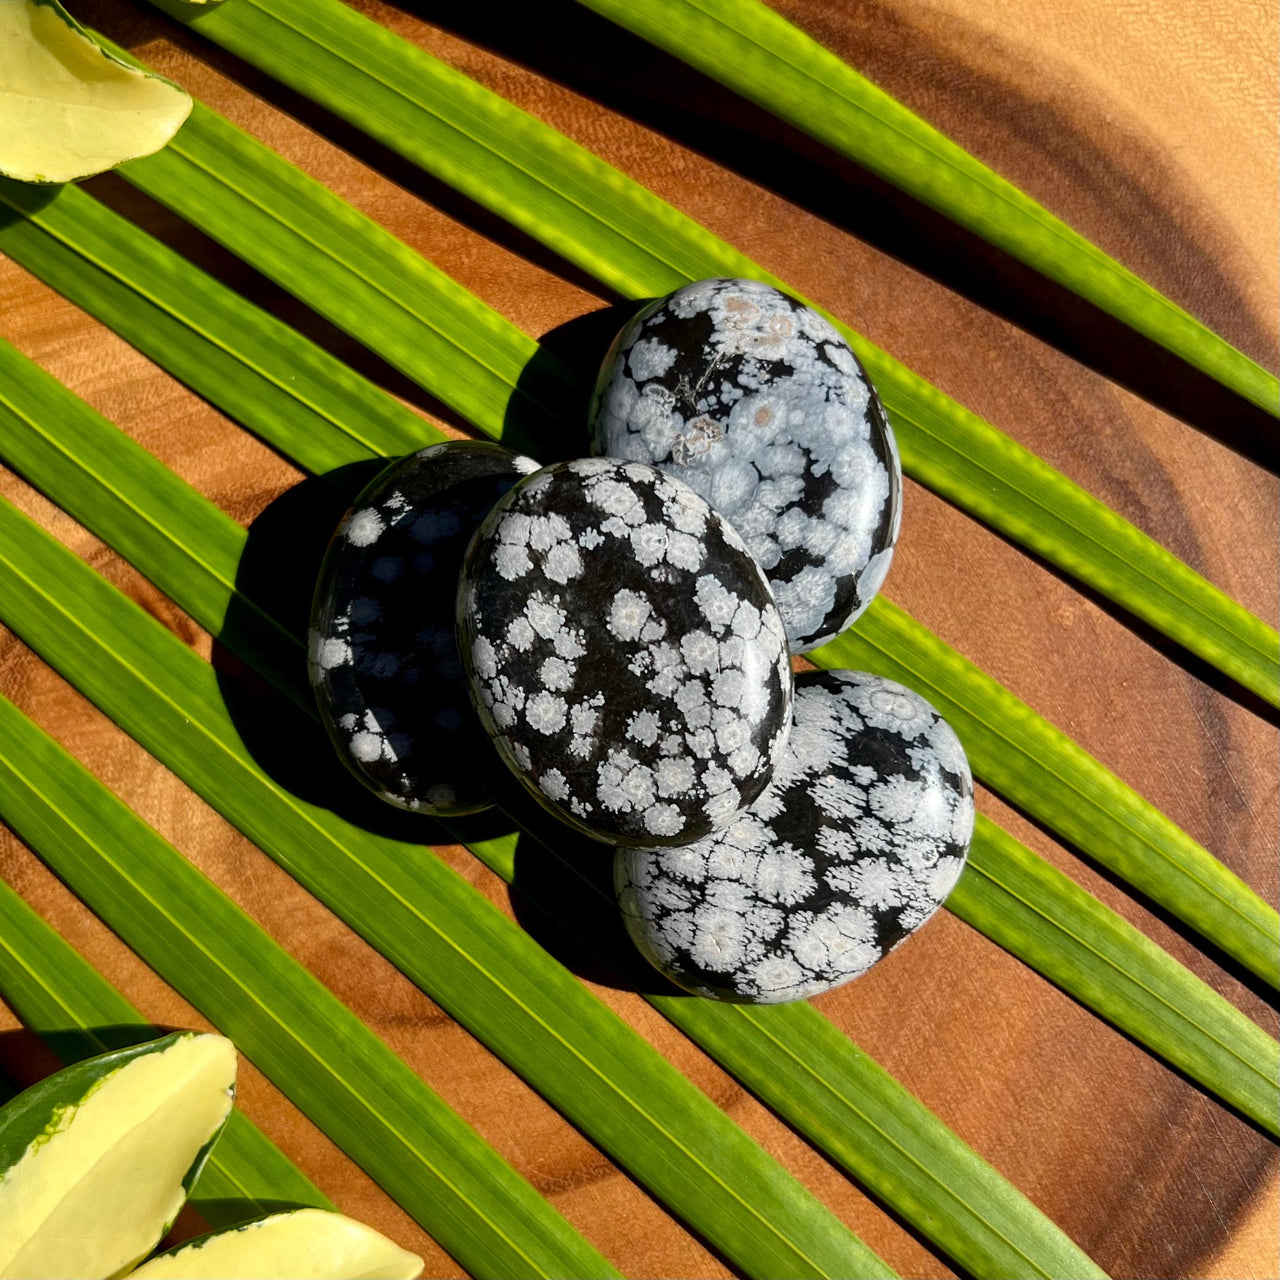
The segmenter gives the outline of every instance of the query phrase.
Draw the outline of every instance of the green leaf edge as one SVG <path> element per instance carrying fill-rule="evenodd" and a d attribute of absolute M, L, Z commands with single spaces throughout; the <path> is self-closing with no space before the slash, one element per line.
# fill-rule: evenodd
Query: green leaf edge
<path fill-rule="evenodd" d="M 583 5 L 659 47 L 784 120 L 1089 302 L 1270 414 L 1280 415 L 1280 383 L 1276 377 L 828 50 L 759 0 L 578 0 Z"/>

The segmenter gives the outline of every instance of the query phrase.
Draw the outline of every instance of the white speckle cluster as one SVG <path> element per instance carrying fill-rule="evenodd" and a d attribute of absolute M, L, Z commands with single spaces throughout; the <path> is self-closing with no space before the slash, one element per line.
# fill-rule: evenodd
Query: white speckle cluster
<path fill-rule="evenodd" d="M 822 316 L 769 286 L 750 280 L 706 280 L 687 286 L 645 310 L 628 326 L 601 374 L 594 425 L 596 452 L 657 465 L 690 486 L 735 527 L 768 577 L 793 650 L 804 651 L 825 642 L 857 618 L 881 586 L 888 569 L 902 514 L 900 468 L 893 436 L 876 396 L 848 345 Z"/>
<path fill-rule="evenodd" d="M 620 904 L 636 945 L 667 977 L 694 993 L 741 1002 L 774 1003 L 815 995 L 861 974 L 931 916 L 955 885 L 963 866 L 974 822 L 971 776 L 964 752 L 951 728 L 915 693 L 881 677 L 851 672 L 813 672 L 796 678 L 792 734 L 770 784 L 745 813 L 704 840 L 675 849 L 619 849 L 614 871 Z"/>
<path fill-rule="evenodd" d="M 458 598 L 463 653 L 480 711 L 507 761 L 534 795 L 562 819 L 594 837 L 626 844 L 687 842 L 705 835 L 745 807 L 764 787 L 785 742 L 789 723 L 791 678 L 785 633 L 765 581 L 737 534 L 694 493 L 651 467 L 606 459 L 588 459 L 549 467 L 519 483 L 486 519 L 468 555 Z"/>

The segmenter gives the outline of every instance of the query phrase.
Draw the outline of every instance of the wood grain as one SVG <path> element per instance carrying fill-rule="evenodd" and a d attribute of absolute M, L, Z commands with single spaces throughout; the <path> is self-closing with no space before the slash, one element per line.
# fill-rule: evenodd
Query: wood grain
<path fill-rule="evenodd" d="M 1060 468 L 1274 624 L 1278 611 L 1277 480 L 1264 466 L 1267 422 L 1092 312 L 763 114 L 570 4 L 362 3 L 357 6 L 622 167 Z M 868 0 L 855 6 L 786 0 L 787 15 L 1240 346 L 1274 368 L 1280 279 L 1275 252 L 1275 12 L 1253 3 L 966 0 Z M 916 939 L 862 979 L 817 1004 L 1116 1276 L 1276 1277 L 1276 1148 L 1250 1127 L 957 920 L 943 912 Z M 905 530 L 886 593 L 1094 753 L 1275 903 L 1279 860 L 1275 729 L 1244 697 L 916 485 L 908 484 Z M 495 1058 L 17 642 L 0 637 L 0 687 L 221 886 L 371 1025 L 629 1276 L 722 1276 L 726 1266 Z M 276 86 L 131 0 L 85 0 L 76 11 L 348 198 L 525 329 L 589 368 L 622 310 L 580 273 Z M 14 264 L 0 258 L 0 332 L 247 525 L 300 478 L 289 465 Z M 630 991 L 593 981 L 592 987 L 907 1276 L 949 1276 L 948 1267 Z M 8 832 L 0 832 L 0 873 L 157 1024 L 202 1026 L 201 1018 L 101 925 Z M 429 1276 L 459 1275 L 458 1266 L 251 1068 L 240 1095 L 248 1112 L 344 1208 L 426 1255 Z M 428 412 L 430 400 L 353 343 L 111 177 L 90 188 Z M 985 791 L 982 808 L 1137 925 L 1274 1034 L 1274 1008 L 1150 910 Z M 211 639 L 125 564 L 14 476 L 0 472 L 0 489 L 207 657 Z M 458 848 L 438 852 L 502 908 L 512 910 L 506 886 Z M 40 1069 L 21 1037 L 0 1036 L 0 1069 L 19 1075 Z"/>

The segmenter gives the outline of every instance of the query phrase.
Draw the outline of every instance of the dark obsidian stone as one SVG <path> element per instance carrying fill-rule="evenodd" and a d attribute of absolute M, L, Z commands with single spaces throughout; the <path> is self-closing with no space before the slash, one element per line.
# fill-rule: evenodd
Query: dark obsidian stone
<path fill-rule="evenodd" d="M 314 601 L 308 666 L 322 720 L 342 759 L 360 781 L 393 805 L 434 815 L 462 815 L 486 808 L 505 779 L 472 707 L 457 652 L 454 621 L 457 584 L 466 546 L 484 517 L 517 480 L 537 469 L 538 463 L 488 443 L 450 442 L 432 446 L 392 464 L 365 489 L 338 527 L 322 565 Z"/>
<path fill-rule="evenodd" d="M 657 465 L 698 492 L 736 528 L 768 576 L 793 652 L 807 651 L 831 638 L 857 618 L 880 588 L 889 566 L 901 519 L 901 472 L 894 438 L 876 393 L 847 343 L 821 315 L 766 284 L 748 280 L 707 280 L 688 285 L 642 310 L 620 334 L 602 368 L 593 413 L 594 452 Z"/>
<path fill-rule="evenodd" d="M 476 703 L 508 765 L 540 802 L 571 826 L 593 837 L 622 844 L 679 844 L 702 838 L 729 820 L 763 790 L 788 735 L 791 681 L 785 634 L 764 577 L 736 533 L 691 490 L 651 467 L 607 459 L 587 459 L 550 466 L 520 482 L 487 517 L 468 553 L 459 594 L 460 646 Z"/>
<path fill-rule="evenodd" d="M 705 840 L 677 849 L 626 849 L 616 852 L 615 883 L 627 926 L 640 951 L 668 978 L 695 994 L 736 1002 L 775 1003 L 816 995 L 863 973 L 928 919 L 951 891 L 963 869 L 974 822 L 972 782 L 966 756 L 954 732 L 918 694 L 881 677 L 846 670 L 800 674 L 795 682 L 792 732 L 771 784 L 742 816 Z"/>

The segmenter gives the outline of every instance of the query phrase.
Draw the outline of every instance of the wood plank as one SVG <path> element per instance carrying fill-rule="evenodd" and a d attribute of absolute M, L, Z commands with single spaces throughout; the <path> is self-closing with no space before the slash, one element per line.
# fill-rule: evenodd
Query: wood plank
<path fill-rule="evenodd" d="M 1247 457 L 1267 424 L 1160 354 L 778 123 L 565 0 L 468 6 L 364 0 L 357 6 L 615 162 L 1065 471 L 1274 625 L 1278 611 L 1280 494 L 1275 477 Z M 968 0 L 837 4 L 786 0 L 791 18 L 1265 364 L 1276 365 L 1275 13 L 1248 3 Z M 1273 1144 L 945 912 L 888 962 L 818 1004 L 1117 1276 L 1276 1276 L 1276 1156 Z M 903 539 L 885 592 L 1092 751 L 1275 903 L 1278 818 L 1274 726 L 1235 694 L 920 487 L 909 483 Z M 472 1038 L 7 635 L 0 643 L 0 687 L 169 837 L 372 1025 L 629 1275 L 723 1276 L 725 1265 Z M 334 188 L 526 329 L 590 368 L 627 312 L 577 271 L 133 0 L 84 0 L 77 11 Z M 0 331 L 240 520 L 250 524 L 299 479 L 294 469 L 12 263 L 0 259 Z M 592 981 L 599 992 L 908 1277 L 951 1274 L 938 1259 L 629 991 Z M 459 1275 L 454 1263 L 259 1076 L 248 1073 L 245 1107 L 340 1205 L 428 1256 L 428 1275 Z M 200 1025 L 200 1019 L 3 832 L 0 871 L 149 1016 L 166 1025 Z M 1274 1033 L 1274 1007 L 1077 857 L 984 791 L 980 806 L 1157 940 Z M 113 178 L 90 187 L 407 398 L 430 404 L 409 384 Z M 7 473 L 1 488 L 204 654 L 210 639 L 128 567 Z M 440 853 L 508 911 L 507 888 L 459 849 Z M 0 1035 L 0 1066 L 21 1074 L 21 1041 Z"/>

